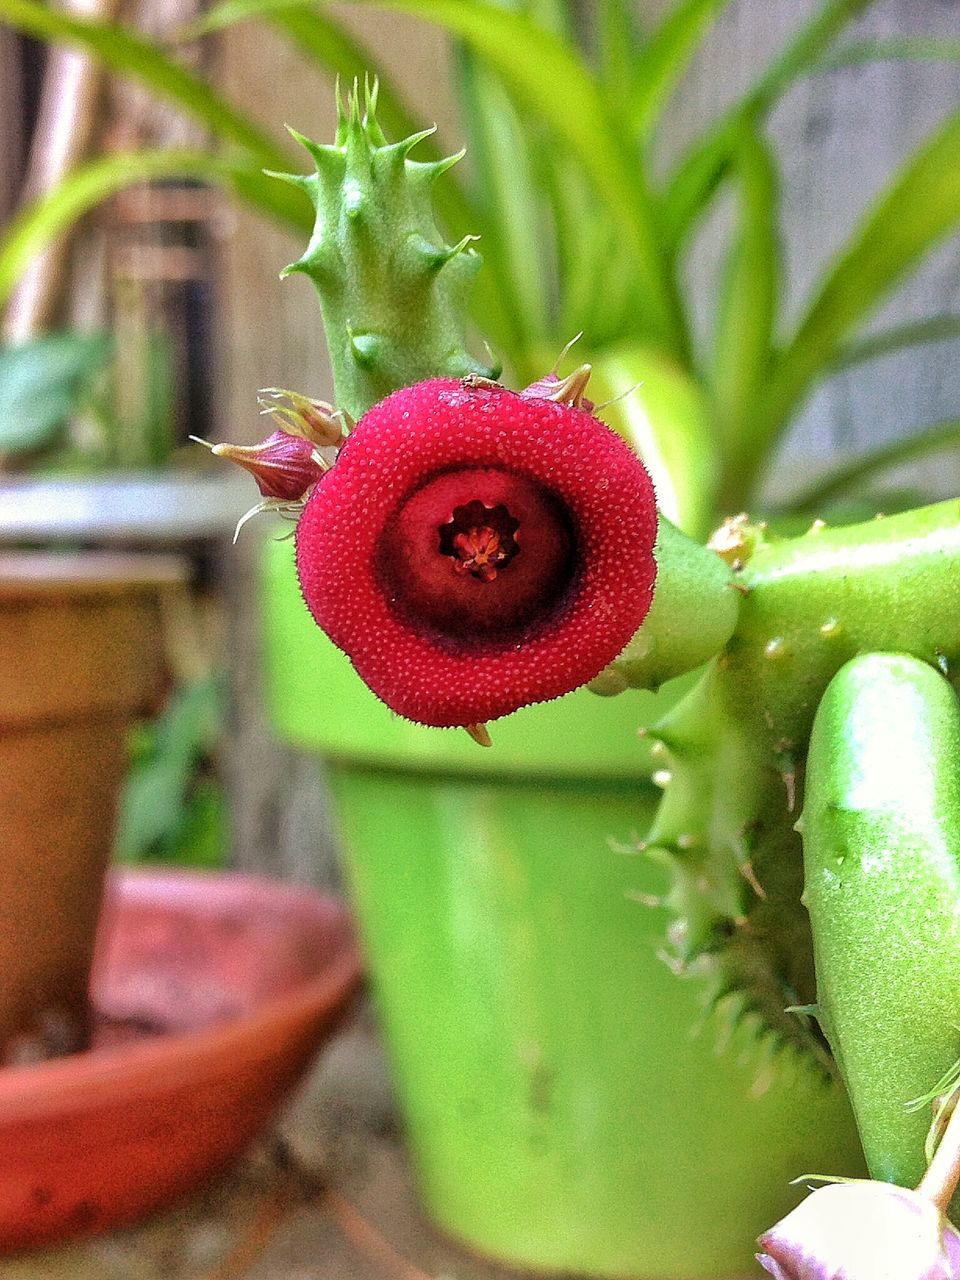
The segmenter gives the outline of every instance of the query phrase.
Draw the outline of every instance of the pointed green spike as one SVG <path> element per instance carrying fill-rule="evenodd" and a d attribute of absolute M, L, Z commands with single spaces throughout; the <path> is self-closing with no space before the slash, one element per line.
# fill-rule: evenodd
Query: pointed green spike
<path fill-rule="evenodd" d="M 450 170 L 466 153 L 462 151 L 455 155 L 434 161 L 420 161 L 407 159 L 407 176 L 412 188 L 425 193 L 424 198 L 429 198 L 426 193 L 429 193 L 435 182 Z"/>
<path fill-rule="evenodd" d="M 677 850 L 670 848 L 667 844 L 644 842 L 643 854 L 655 864 L 673 872 L 677 872 L 679 860 Z"/>
<path fill-rule="evenodd" d="M 327 163 L 329 154 L 332 150 L 331 148 L 318 144 L 288 125 L 287 130 L 293 139 L 307 150 L 315 162 L 319 166 Z"/>
<path fill-rule="evenodd" d="M 366 128 L 371 142 L 378 147 L 382 147 L 387 143 L 377 117 L 377 105 L 379 94 L 379 80 L 367 73 L 364 78 L 364 116 Z"/>
<path fill-rule="evenodd" d="M 478 240 L 479 236 L 467 234 L 455 246 L 436 245 L 422 236 L 411 237 L 410 248 L 415 256 L 420 260 L 424 268 L 431 274 L 439 271 L 448 263 L 468 250 L 470 244 Z"/>
<path fill-rule="evenodd" d="M 433 125 L 411 135 L 397 144 L 405 158 L 409 155 L 412 150 L 421 142 L 433 136 L 437 131 L 437 126 Z"/>
<path fill-rule="evenodd" d="M 467 234 L 453 246 L 446 247 L 435 254 L 433 264 L 437 270 L 445 266 L 451 261 L 463 254 L 469 258 L 473 253 L 469 246 L 480 239 L 479 235 Z"/>
<path fill-rule="evenodd" d="M 818 1003 L 814 1002 L 809 1004 L 801 1005 L 792 1005 L 784 1007 L 784 1012 L 798 1016 L 803 1016 L 812 1017 L 819 1020 L 820 1014 L 820 1007 Z"/>
<path fill-rule="evenodd" d="M 265 169 L 261 172 L 266 176 L 303 190 L 310 194 L 316 191 L 317 182 L 315 174 L 307 174 L 289 173 Z"/>
<path fill-rule="evenodd" d="M 376 146 L 381 147 L 385 145 L 386 140 L 376 115 L 368 117 L 366 127 L 369 139 Z"/>
<path fill-rule="evenodd" d="M 424 167 L 430 171 L 431 175 L 434 180 L 447 172 L 458 164 L 466 156 L 466 149 L 464 148 L 457 152 L 442 158 L 432 163 L 427 162 Z"/>
<path fill-rule="evenodd" d="M 340 149 L 345 143 L 347 124 L 347 111 L 343 96 L 341 78 L 338 72 L 335 83 L 335 101 L 337 116 L 337 121 L 334 145 Z"/>
<path fill-rule="evenodd" d="M 351 89 L 348 93 L 347 102 L 347 122 L 348 128 L 362 129 L 362 119 L 359 77 L 354 77 Z"/>

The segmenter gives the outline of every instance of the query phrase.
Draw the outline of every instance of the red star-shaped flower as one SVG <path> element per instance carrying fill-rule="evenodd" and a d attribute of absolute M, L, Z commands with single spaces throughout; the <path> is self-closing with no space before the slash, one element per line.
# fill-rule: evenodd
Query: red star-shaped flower
<path fill-rule="evenodd" d="M 361 678 L 394 712 L 432 726 L 476 726 L 530 703 L 555 698 L 591 680 L 623 649 L 647 614 L 654 585 L 655 500 L 649 476 L 628 446 L 586 409 L 482 382 L 434 379 L 395 392 L 365 414 L 308 500 L 297 530 L 297 568 L 306 603 L 318 624 L 350 657 Z"/>

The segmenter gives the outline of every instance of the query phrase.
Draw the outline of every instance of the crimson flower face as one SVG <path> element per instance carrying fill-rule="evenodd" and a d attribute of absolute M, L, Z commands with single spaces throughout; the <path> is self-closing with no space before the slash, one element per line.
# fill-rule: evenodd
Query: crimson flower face
<path fill-rule="evenodd" d="M 387 706 L 410 720 L 433 726 L 476 726 L 536 701 L 555 698 L 589 681 L 620 653 L 647 614 L 654 584 L 655 499 L 649 477 L 628 446 L 586 410 L 490 384 L 436 378 L 396 392 L 370 409 L 345 442 L 331 470 L 317 484 L 299 521 L 296 539 L 298 575 L 306 602 L 318 625 L 350 656 L 359 675 Z"/>

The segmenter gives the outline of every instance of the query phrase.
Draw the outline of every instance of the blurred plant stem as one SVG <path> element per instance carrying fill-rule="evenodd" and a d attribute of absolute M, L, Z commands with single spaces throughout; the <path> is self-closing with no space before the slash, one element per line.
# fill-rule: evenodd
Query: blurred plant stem
<path fill-rule="evenodd" d="M 48 54 L 37 123 L 33 138 L 23 194 L 24 201 L 34 200 L 52 191 L 86 158 L 93 145 L 99 119 L 104 75 L 102 65 L 82 51 L 53 45 Z M 64 284 L 70 236 L 65 230 L 32 260 L 8 304 L 1 333 L 5 343 L 15 345 L 48 328 L 54 323 Z M 63 0 L 63 8 L 70 13 L 108 20 L 113 18 L 119 8 L 119 0 Z"/>

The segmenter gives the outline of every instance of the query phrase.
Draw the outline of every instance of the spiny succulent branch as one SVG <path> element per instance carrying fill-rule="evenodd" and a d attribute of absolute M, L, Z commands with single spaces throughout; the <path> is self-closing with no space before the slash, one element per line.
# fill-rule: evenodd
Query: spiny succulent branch
<path fill-rule="evenodd" d="M 305 191 L 316 209 L 315 228 L 305 253 L 281 274 L 301 272 L 309 276 L 319 293 L 332 364 L 337 405 L 356 419 L 393 390 L 436 376 L 494 375 L 467 351 L 464 337 L 466 298 L 481 261 L 468 234 L 455 245 L 445 244 L 436 227 L 432 210 L 432 184 L 461 158 L 462 153 L 432 163 L 414 161 L 410 155 L 425 132 L 388 144 L 376 119 L 377 84 L 365 84 L 363 95 L 355 82 L 344 106 L 338 92 L 338 125 L 333 145 L 319 145 L 291 130 L 314 159 L 314 174 L 273 174 Z"/>
<path fill-rule="evenodd" d="M 908 653 L 948 671 L 960 658 L 960 504 L 954 501 L 853 527 L 830 529 L 817 522 L 803 538 L 777 541 L 756 525 L 732 524 L 718 543 L 734 569 L 740 604 L 733 633 L 692 691 L 653 729 L 664 795 L 645 845 L 646 853 L 668 869 L 673 920 L 667 943 L 677 967 L 712 971 L 716 999 L 729 997 L 741 1013 L 753 1015 L 782 1042 L 804 1048 L 825 1064 L 829 1054 L 815 1019 L 792 1010 L 816 1001 L 809 919 L 803 904 L 802 844 L 794 828 L 802 807 L 805 761 L 814 714 L 832 676 L 855 655 L 876 651 Z M 644 684 L 628 653 L 615 665 L 628 683 Z M 670 567 L 660 562 L 660 581 L 668 581 Z"/>

